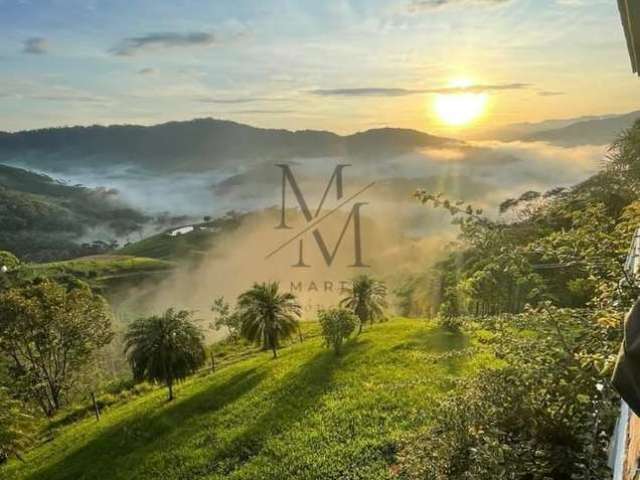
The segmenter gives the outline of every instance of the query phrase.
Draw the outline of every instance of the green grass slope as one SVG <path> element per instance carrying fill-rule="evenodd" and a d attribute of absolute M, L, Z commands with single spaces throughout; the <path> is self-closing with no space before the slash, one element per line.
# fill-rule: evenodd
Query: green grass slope
<path fill-rule="evenodd" d="M 185 234 L 170 237 L 168 233 L 178 227 L 170 229 L 166 231 L 143 239 L 137 242 L 131 243 L 118 250 L 118 254 L 138 256 L 174 261 L 185 260 L 198 260 L 209 251 L 219 236 L 234 230 L 251 214 L 239 214 L 230 212 L 224 216 L 206 222 L 193 224 L 194 230 Z"/>
<path fill-rule="evenodd" d="M 137 242 L 128 245 L 118 250 L 118 254 L 138 256 L 168 260 L 196 259 L 206 253 L 211 247 L 215 238 L 214 234 L 204 231 L 196 231 L 181 235 L 172 237 L 165 232 L 151 236 Z"/>
<path fill-rule="evenodd" d="M 167 274 L 176 266 L 171 262 L 152 258 L 138 257 L 127 255 L 110 255 L 106 254 L 82 257 L 71 260 L 34 264 L 30 264 L 29 268 L 36 274 L 50 277 L 54 277 L 69 274 L 86 281 L 95 287 L 102 287 L 109 283 L 133 278 L 137 281 L 150 276 Z"/>
<path fill-rule="evenodd" d="M 100 422 L 87 418 L 61 430 L 54 439 L 27 454 L 24 463 L 14 461 L 0 471 L 0 479 L 111 479 L 273 479 L 391 479 L 396 450 L 403 435 L 428 424 L 434 400 L 452 388 L 452 381 L 494 363 L 494 359 L 477 347 L 476 339 L 443 331 L 429 321 L 397 319 L 369 329 L 352 341 L 340 358 L 324 348 L 318 336 L 282 349 L 279 358 L 273 361 L 268 353 L 260 352 L 213 372 L 203 372 L 177 388 L 177 400 L 167 403 L 165 389 L 158 389 L 121 405 L 106 409 Z"/>
<path fill-rule="evenodd" d="M 112 303 L 118 305 L 130 296 L 129 292 L 132 286 L 138 286 L 144 283 L 156 283 L 170 275 L 176 265 L 172 262 L 151 258 L 122 255 L 111 255 L 107 254 L 82 257 L 71 260 L 43 263 L 28 264 L 29 275 L 55 278 L 61 278 L 69 275 L 82 280 L 107 297 Z"/>

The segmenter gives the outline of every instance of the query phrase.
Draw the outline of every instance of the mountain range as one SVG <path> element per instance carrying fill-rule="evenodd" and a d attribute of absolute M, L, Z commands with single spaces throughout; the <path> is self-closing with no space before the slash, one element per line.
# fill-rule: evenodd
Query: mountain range
<path fill-rule="evenodd" d="M 328 131 L 306 130 L 295 131 L 258 128 L 230 121 L 205 118 L 179 122 L 171 122 L 150 126 L 124 125 L 50 128 L 9 133 L 0 131 L 0 163 L 23 166 L 51 172 L 84 168 L 109 167 L 120 164 L 157 172 L 198 172 L 242 163 L 249 164 L 281 159 L 332 157 L 378 158 L 410 152 L 420 148 L 461 147 L 464 142 L 409 129 L 389 128 L 374 129 L 343 136 Z M 611 143 L 620 131 L 630 126 L 640 115 L 640 110 L 625 114 L 583 117 L 534 123 L 523 123 L 497 127 L 485 133 L 481 138 L 505 141 L 546 142 L 559 146 L 602 145 Z"/>
<path fill-rule="evenodd" d="M 527 141 L 541 141 L 550 143 L 561 146 L 596 145 L 607 145 L 613 142 L 620 132 L 629 127 L 640 117 L 640 111 L 634 111 L 627 114 L 583 119 L 559 128 L 541 130 L 523 137 L 522 140 Z"/>
<path fill-rule="evenodd" d="M 124 125 L 54 128 L 0 134 L 0 162 L 32 167 L 50 171 L 64 171 L 78 166 L 91 167 L 119 164 L 131 164 L 153 171 L 194 171 L 208 170 L 240 161 L 345 156 L 375 156 L 401 153 L 423 147 L 452 145 L 460 142 L 413 130 L 388 128 L 376 129 L 345 136 L 325 131 L 293 131 L 258 128 L 229 121 L 208 118 L 181 122 L 172 122 L 151 126 Z"/>

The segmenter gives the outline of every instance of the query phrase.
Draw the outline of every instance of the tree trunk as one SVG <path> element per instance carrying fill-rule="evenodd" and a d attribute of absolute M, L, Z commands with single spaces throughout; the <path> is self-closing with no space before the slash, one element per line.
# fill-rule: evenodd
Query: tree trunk
<path fill-rule="evenodd" d="M 210 356 L 211 360 L 211 366 L 212 372 L 215 372 L 215 357 L 214 352 L 211 352 Z"/>
<path fill-rule="evenodd" d="M 91 397 L 94 410 L 95 418 L 96 416 L 96 421 L 100 421 L 100 413 L 98 405 L 96 401 L 95 395 L 92 391 L 90 395 Z"/>
<path fill-rule="evenodd" d="M 274 359 L 277 358 L 277 349 L 275 345 L 272 348 L 273 353 L 273 357 Z"/>
<path fill-rule="evenodd" d="M 361 334 L 361 333 L 363 329 L 363 322 L 361 321 L 360 320 L 359 325 L 358 335 Z"/>
<path fill-rule="evenodd" d="M 174 399 L 173 392 L 173 381 L 171 380 L 169 380 L 167 384 L 169 392 L 169 396 L 168 400 L 171 401 Z"/>

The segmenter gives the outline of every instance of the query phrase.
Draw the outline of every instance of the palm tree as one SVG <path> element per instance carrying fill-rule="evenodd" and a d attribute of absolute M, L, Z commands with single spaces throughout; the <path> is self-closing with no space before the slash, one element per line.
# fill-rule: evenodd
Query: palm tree
<path fill-rule="evenodd" d="M 288 338 L 297 331 L 301 309 L 294 294 L 289 292 L 279 293 L 279 284 L 274 282 L 260 284 L 255 283 L 252 288 L 238 297 L 238 309 L 241 320 L 241 335 L 250 341 L 261 344 L 263 348 L 272 350 L 273 358 L 277 358 L 277 350 L 281 340 Z"/>
<path fill-rule="evenodd" d="M 369 276 L 364 274 L 356 277 L 352 280 L 352 284 L 346 297 L 341 300 L 340 306 L 350 309 L 360 319 L 358 334 L 362 332 L 363 325 L 368 322 L 372 322 L 384 316 L 383 309 L 387 307 L 386 299 L 387 289 L 383 282 L 376 280 Z"/>
<path fill-rule="evenodd" d="M 183 310 L 177 311 L 171 308 L 161 315 L 156 315 L 135 320 L 130 326 L 125 336 L 125 352 L 132 369 L 134 379 L 138 381 L 145 380 L 165 383 L 169 391 L 169 400 L 173 399 L 173 388 L 174 382 L 183 380 L 202 366 L 206 358 L 202 332 L 191 320 L 191 312 Z"/>

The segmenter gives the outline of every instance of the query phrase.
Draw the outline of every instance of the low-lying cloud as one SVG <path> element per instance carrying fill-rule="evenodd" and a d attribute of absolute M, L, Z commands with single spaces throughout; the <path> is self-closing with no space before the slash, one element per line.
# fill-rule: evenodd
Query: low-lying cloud
<path fill-rule="evenodd" d="M 351 164 L 343 170 L 345 199 L 375 180 L 376 184 L 357 199 L 363 202 L 363 249 L 369 272 L 381 277 L 400 270 L 419 272 L 441 256 L 443 248 L 456 234 L 456 227 L 451 225 L 451 217 L 443 210 L 426 207 L 415 200 L 412 194 L 419 188 L 443 194 L 446 198 L 468 202 L 495 218 L 499 216 L 498 207 L 503 201 L 531 190 L 543 192 L 558 186 L 567 187 L 582 181 L 598 170 L 606 150 L 605 146 L 560 147 L 544 143 L 491 141 L 442 146 L 381 158 L 373 157 L 289 158 L 289 163 L 309 208 L 316 212 L 336 164 Z M 151 215 L 166 211 L 173 215 L 185 215 L 197 222 L 204 216 L 220 217 L 230 210 L 251 213 L 238 229 L 218 237 L 208 251 L 199 252 L 199 262 L 182 266 L 171 278 L 161 284 L 142 285 L 133 291 L 145 314 L 171 306 L 196 310 L 206 318 L 212 301 L 218 294 L 233 298 L 256 281 L 278 280 L 286 290 L 294 283 L 303 286 L 296 293 L 307 306 L 336 303 L 338 284 L 352 277 L 358 271 L 348 267 L 353 260 L 353 232 L 348 230 L 333 268 L 326 268 L 311 234 L 304 234 L 305 261 L 314 268 L 291 268 L 297 259 L 299 245 L 294 243 L 267 261 L 266 254 L 304 226 L 299 214 L 292 213 L 291 230 L 278 230 L 281 197 L 282 171 L 268 158 L 259 162 L 194 173 L 157 173 L 124 166 L 118 169 L 79 171 L 66 179 L 74 183 L 118 188 L 118 199 Z M 332 222 L 323 225 L 322 233 L 331 249 L 335 246 L 350 209 L 350 204 L 336 213 Z M 337 206 L 335 185 L 327 195 L 324 211 Z M 297 209 L 296 201 L 289 189 L 285 207 Z M 325 291 L 325 281 L 333 290 Z"/>

